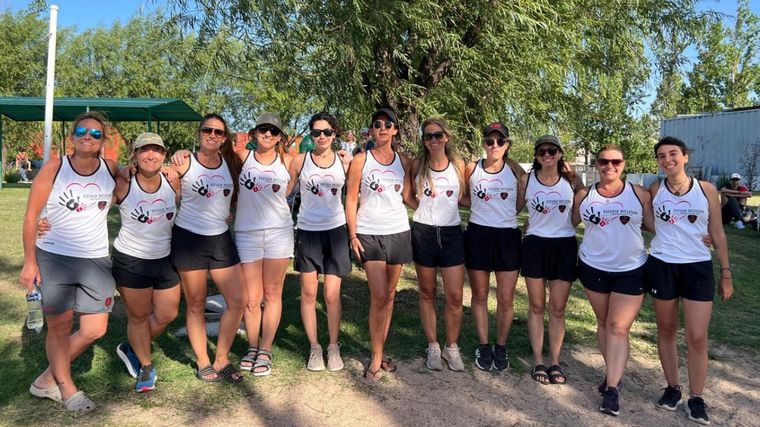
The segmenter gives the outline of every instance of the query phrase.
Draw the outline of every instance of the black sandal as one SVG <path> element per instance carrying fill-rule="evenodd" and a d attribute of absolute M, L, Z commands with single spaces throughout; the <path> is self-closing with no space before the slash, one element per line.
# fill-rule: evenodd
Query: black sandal
<path fill-rule="evenodd" d="M 370 364 L 368 363 L 365 368 L 363 373 L 363 377 L 366 381 L 371 383 L 375 383 L 379 382 L 382 377 L 381 370 L 382 372 L 382 368 L 377 370 L 374 372 L 370 371 L 369 368 Z"/>
<path fill-rule="evenodd" d="M 558 385 L 566 384 L 567 378 L 562 369 L 560 365 L 553 365 L 548 368 L 547 373 L 548 373 L 549 381 L 553 384 L 560 384 Z"/>
<path fill-rule="evenodd" d="M 209 365 L 203 368 L 198 368 L 195 374 L 196 378 L 202 381 L 207 382 L 218 382 L 221 378 L 218 373 L 213 366 L 214 365 L 209 364 Z M 210 378 L 205 378 L 208 376 L 213 374 L 217 376 Z"/>
<path fill-rule="evenodd" d="M 531 378 L 535 381 L 539 382 L 540 384 L 545 385 L 549 384 L 550 380 L 548 375 L 546 366 L 542 364 L 539 364 L 534 366 L 531 372 Z"/>
<path fill-rule="evenodd" d="M 221 378 L 230 383 L 238 383 L 243 381 L 243 377 L 239 370 L 234 367 L 231 363 L 227 363 L 222 369 L 218 371 L 218 374 Z"/>
<path fill-rule="evenodd" d="M 385 356 L 383 356 L 381 364 L 381 368 L 383 371 L 390 372 L 394 372 L 397 370 L 397 366 L 393 360 L 389 357 Z"/>

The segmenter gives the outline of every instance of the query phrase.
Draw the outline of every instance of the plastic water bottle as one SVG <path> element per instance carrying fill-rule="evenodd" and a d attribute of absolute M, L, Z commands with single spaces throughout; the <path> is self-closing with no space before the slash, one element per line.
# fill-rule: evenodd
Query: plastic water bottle
<path fill-rule="evenodd" d="M 37 286 L 35 284 L 33 291 L 27 294 L 26 298 L 28 306 L 28 314 L 26 322 L 26 325 L 29 330 L 33 330 L 38 333 L 43 329 L 44 319 L 42 309 L 42 295 Z"/>

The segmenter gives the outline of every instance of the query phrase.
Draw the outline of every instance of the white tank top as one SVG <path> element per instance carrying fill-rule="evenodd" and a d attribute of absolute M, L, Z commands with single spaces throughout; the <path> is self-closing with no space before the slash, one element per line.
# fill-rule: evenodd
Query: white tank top
<path fill-rule="evenodd" d="M 449 161 L 445 169 L 438 171 L 430 168 L 429 179 L 422 183 L 423 187 L 417 194 L 419 205 L 414 214 L 413 218 L 414 222 L 434 226 L 458 226 L 461 222 L 458 205 L 460 193 L 460 183 L 454 165 Z M 433 184 L 431 189 L 431 180 Z"/>
<path fill-rule="evenodd" d="M 621 272 L 633 270 L 643 265 L 647 256 L 641 231 L 641 226 L 643 219 L 643 206 L 631 184 L 625 183 L 621 193 L 610 198 L 601 195 L 597 190 L 596 185 L 591 186 L 588 193 L 579 206 L 581 217 L 585 227 L 584 235 L 579 251 L 579 257 L 585 264 L 600 270 L 610 272 Z"/>
<path fill-rule="evenodd" d="M 526 235 L 533 235 L 548 238 L 570 237 L 575 236 L 575 229 L 572 224 L 571 216 L 574 192 L 569 182 L 561 176 L 558 181 L 552 185 L 545 185 L 540 182 L 537 176 L 537 171 L 528 174 L 525 198 L 529 214 L 529 225 Z"/>
<path fill-rule="evenodd" d="M 688 263 L 712 260 L 710 250 L 703 244 L 702 239 L 704 235 L 708 234 L 708 225 L 709 213 L 708 200 L 698 180 L 692 178 L 691 188 L 683 195 L 677 196 L 669 191 L 665 181 L 661 181 L 657 192 L 653 200 L 655 230 L 656 234 L 651 242 L 650 254 L 663 261 L 671 263 Z"/>
<path fill-rule="evenodd" d="M 251 150 L 244 163 L 238 182 L 239 192 L 235 223 L 235 231 L 249 231 L 288 227 L 293 228 L 293 223 L 286 195 L 287 187 L 290 180 L 289 172 L 281 160 L 278 154 L 270 164 L 263 164 L 256 160 L 255 151 Z"/>
<path fill-rule="evenodd" d="M 170 254 L 172 227 L 174 223 L 177 208 L 176 203 L 176 193 L 164 176 L 160 174 L 160 186 L 154 193 L 149 193 L 142 189 L 136 177 L 131 178 L 127 194 L 119 205 L 121 221 L 121 227 L 117 237 L 113 243 L 115 249 L 125 254 L 138 258 L 150 260 L 164 258 Z"/>
<path fill-rule="evenodd" d="M 297 227 L 302 230 L 315 231 L 322 231 L 334 229 L 346 223 L 345 214 L 342 203 L 342 189 L 345 184 L 346 178 L 344 169 L 337 155 L 333 155 L 333 163 L 328 167 L 320 167 L 314 162 L 311 151 L 305 155 L 303 166 L 299 175 L 301 202 L 297 220 Z"/>
<path fill-rule="evenodd" d="M 367 150 L 366 159 L 362 172 L 360 188 L 360 204 L 357 215 L 357 233 L 372 235 L 386 235 L 399 233 L 409 230 L 408 218 L 402 195 L 405 172 L 399 155 L 395 153 L 393 161 L 388 165 L 383 165 L 374 158 L 371 150 Z"/>
<path fill-rule="evenodd" d="M 227 219 L 230 212 L 230 206 L 233 193 L 233 182 L 227 165 L 222 157 L 219 166 L 213 169 L 205 167 L 197 158 L 197 153 L 189 158 L 190 163 L 188 169 L 181 179 L 181 204 L 176 221 L 176 225 L 194 233 L 207 236 L 213 236 L 221 234 L 228 230 Z"/>
<path fill-rule="evenodd" d="M 484 226 L 503 228 L 518 228 L 516 206 L 518 184 L 517 177 L 505 161 L 500 172 L 493 173 L 487 172 L 483 166 L 484 160 L 478 160 L 469 179 L 471 206 L 471 213 L 469 222 Z"/>
<path fill-rule="evenodd" d="M 107 227 L 107 216 L 115 186 L 115 181 L 105 161 L 101 158 L 97 169 L 89 175 L 85 176 L 75 172 L 68 155 L 61 159 L 61 165 L 54 179 L 53 186 L 45 207 L 46 217 L 51 226 L 50 232 L 37 239 L 36 246 L 44 250 L 56 254 L 80 258 L 100 258 L 109 256 L 109 243 Z"/>

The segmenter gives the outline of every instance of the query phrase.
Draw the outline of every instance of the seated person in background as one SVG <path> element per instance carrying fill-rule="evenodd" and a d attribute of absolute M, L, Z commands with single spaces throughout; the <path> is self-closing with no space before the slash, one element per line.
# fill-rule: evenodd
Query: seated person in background
<path fill-rule="evenodd" d="M 724 225 L 734 221 L 736 222 L 736 227 L 741 229 L 745 226 L 742 221 L 742 212 L 746 207 L 747 199 L 753 195 L 748 188 L 740 184 L 741 177 L 737 172 L 731 175 L 729 183 L 720 189 L 722 212 L 722 221 Z"/>
<path fill-rule="evenodd" d="M 20 182 L 26 183 L 30 182 L 27 175 L 27 171 L 31 171 L 31 164 L 28 158 L 25 147 L 20 147 L 16 156 L 16 167 L 19 172 L 21 180 Z"/>

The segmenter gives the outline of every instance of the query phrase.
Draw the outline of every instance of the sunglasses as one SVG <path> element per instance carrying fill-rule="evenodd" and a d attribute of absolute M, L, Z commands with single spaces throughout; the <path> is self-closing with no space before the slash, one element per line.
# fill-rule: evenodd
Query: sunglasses
<path fill-rule="evenodd" d="M 95 129 L 89 129 L 89 133 L 92 138 L 96 140 L 100 140 L 103 136 L 103 132 L 101 130 Z M 75 128 L 73 132 L 73 135 L 79 138 L 83 137 L 88 133 L 88 129 L 84 128 Z"/>
<path fill-rule="evenodd" d="M 442 131 L 437 131 L 435 132 L 429 133 L 425 133 L 424 132 L 423 137 L 425 141 L 431 141 L 434 139 L 439 140 L 443 140 L 444 136 L 445 138 L 445 133 Z"/>
<path fill-rule="evenodd" d="M 372 124 L 375 129 L 379 129 L 383 126 L 383 124 L 386 129 L 391 129 L 395 123 L 391 121 L 386 121 L 376 120 Z"/>
<path fill-rule="evenodd" d="M 490 147 L 496 144 L 500 147 L 504 146 L 507 142 L 507 140 L 503 138 L 484 138 L 483 141 L 484 144 Z"/>
<path fill-rule="evenodd" d="M 201 128 L 201 133 L 206 136 L 210 136 L 213 132 L 213 134 L 218 137 L 222 137 L 225 136 L 225 132 L 223 129 L 208 127 L 205 127 Z"/>
<path fill-rule="evenodd" d="M 268 132 L 273 136 L 277 136 L 282 132 L 277 127 L 269 125 L 264 125 L 256 127 L 256 131 L 259 133 L 264 134 Z"/>
<path fill-rule="evenodd" d="M 596 161 L 598 165 L 603 167 L 611 164 L 615 167 L 617 167 L 621 165 L 624 161 L 625 160 L 619 159 L 597 159 Z"/>
<path fill-rule="evenodd" d="M 329 137 L 333 136 L 335 132 L 334 130 L 330 128 L 325 128 L 327 129 L 313 129 L 310 131 L 310 135 L 314 138 L 318 138 L 321 134 L 323 134 L 327 137 Z"/>
<path fill-rule="evenodd" d="M 560 150 L 556 147 L 552 147 L 548 148 L 544 148 L 536 150 L 536 152 L 537 156 L 542 157 L 548 154 L 552 156 L 556 155 L 559 151 Z"/>

